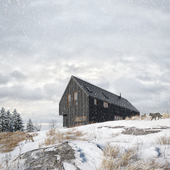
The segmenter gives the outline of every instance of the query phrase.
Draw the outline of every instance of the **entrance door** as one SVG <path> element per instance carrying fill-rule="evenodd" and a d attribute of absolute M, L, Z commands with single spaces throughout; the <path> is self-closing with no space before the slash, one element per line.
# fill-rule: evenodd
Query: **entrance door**
<path fill-rule="evenodd" d="M 68 124 L 67 115 L 63 115 L 63 127 L 68 127 Z"/>

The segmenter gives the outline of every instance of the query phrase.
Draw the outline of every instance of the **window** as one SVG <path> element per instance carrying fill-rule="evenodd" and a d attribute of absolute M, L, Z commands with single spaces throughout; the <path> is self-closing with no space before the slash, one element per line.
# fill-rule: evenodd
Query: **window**
<path fill-rule="evenodd" d="M 71 95 L 70 93 L 67 97 L 67 106 L 70 107 L 71 105 Z"/>
<path fill-rule="evenodd" d="M 74 102 L 73 100 L 74 103 L 73 104 L 74 106 L 78 105 L 78 94 L 79 93 L 75 92 L 73 98 Z"/>
<path fill-rule="evenodd" d="M 80 117 L 74 117 L 74 122 L 86 121 L 86 116 L 82 116 Z"/>
<path fill-rule="evenodd" d="M 107 108 L 108 108 L 108 103 L 107 102 L 103 102 L 104 107 Z"/>
<path fill-rule="evenodd" d="M 114 116 L 114 120 L 123 120 L 123 118 L 119 116 Z"/>
<path fill-rule="evenodd" d="M 94 105 L 97 105 L 97 99 L 94 99 Z"/>

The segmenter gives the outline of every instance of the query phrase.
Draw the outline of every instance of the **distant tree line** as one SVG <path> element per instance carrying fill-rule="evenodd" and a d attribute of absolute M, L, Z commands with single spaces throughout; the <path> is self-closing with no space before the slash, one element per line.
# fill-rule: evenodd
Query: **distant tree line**
<path fill-rule="evenodd" d="M 3 106 L 2 109 L 0 111 L 0 133 L 3 132 L 9 132 L 24 131 L 24 127 L 23 124 L 24 124 L 20 115 L 15 108 L 13 112 L 12 111 L 12 115 L 9 110 L 6 112 Z M 30 132 L 40 131 L 41 127 L 41 123 L 40 125 L 37 123 L 33 124 L 30 118 L 28 122 L 29 123 L 27 123 L 25 131 Z"/>
<path fill-rule="evenodd" d="M 24 129 L 22 128 L 24 128 L 22 119 L 20 115 L 15 108 L 14 111 L 13 110 L 12 115 L 8 109 L 7 113 L 3 107 L 2 108 L 0 111 L 0 133 L 3 132 L 11 132 L 20 131 L 24 131 Z"/>

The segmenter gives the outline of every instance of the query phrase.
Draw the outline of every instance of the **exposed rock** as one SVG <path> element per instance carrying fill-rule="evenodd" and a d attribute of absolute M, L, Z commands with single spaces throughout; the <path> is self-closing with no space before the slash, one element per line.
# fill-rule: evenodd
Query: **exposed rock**
<path fill-rule="evenodd" d="M 124 128 L 126 126 L 112 126 L 114 127 L 110 126 L 101 126 L 97 128 L 99 128 L 105 127 L 106 128 L 114 128 L 112 129 L 120 128 Z"/>
<path fill-rule="evenodd" d="M 63 162 L 66 162 L 71 164 L 75 166 L 77 169 L 77 170 L 80 168 L 77 168 L 74 163 L 75 158 L 74 155 L 74 151 L 67 142 L 56 145 L 54 145 L 50 147 L 33 150 L 25 153 L 20 156 L 20 159 L 24 161 L 24 170 L 31 170 L 29 169 L 36 170 L 51 170 L 53 169 L 64 170 L 63 166 Z"/>
<path fill-rule="evenodd" d="M 122 134 L 137 135 L 135 136 L 140 135 L 145 135 L 153 133 L 157 133 L 161 131 L 160 130 L 156 130 L 146 129 L 141 129 L 134 127 L 130 127 L 128 128 L 124 128 L 124 132 L 123 130 Z"/>

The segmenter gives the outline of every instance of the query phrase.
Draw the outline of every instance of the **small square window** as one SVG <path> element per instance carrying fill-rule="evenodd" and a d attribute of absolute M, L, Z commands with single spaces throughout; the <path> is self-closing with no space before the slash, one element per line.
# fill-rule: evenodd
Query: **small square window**
<path fill-rule="evenodd" d="M 107 102 L 103 102 L 104 107 L 107 108 L 108 108 L 108 103 Z"/>

